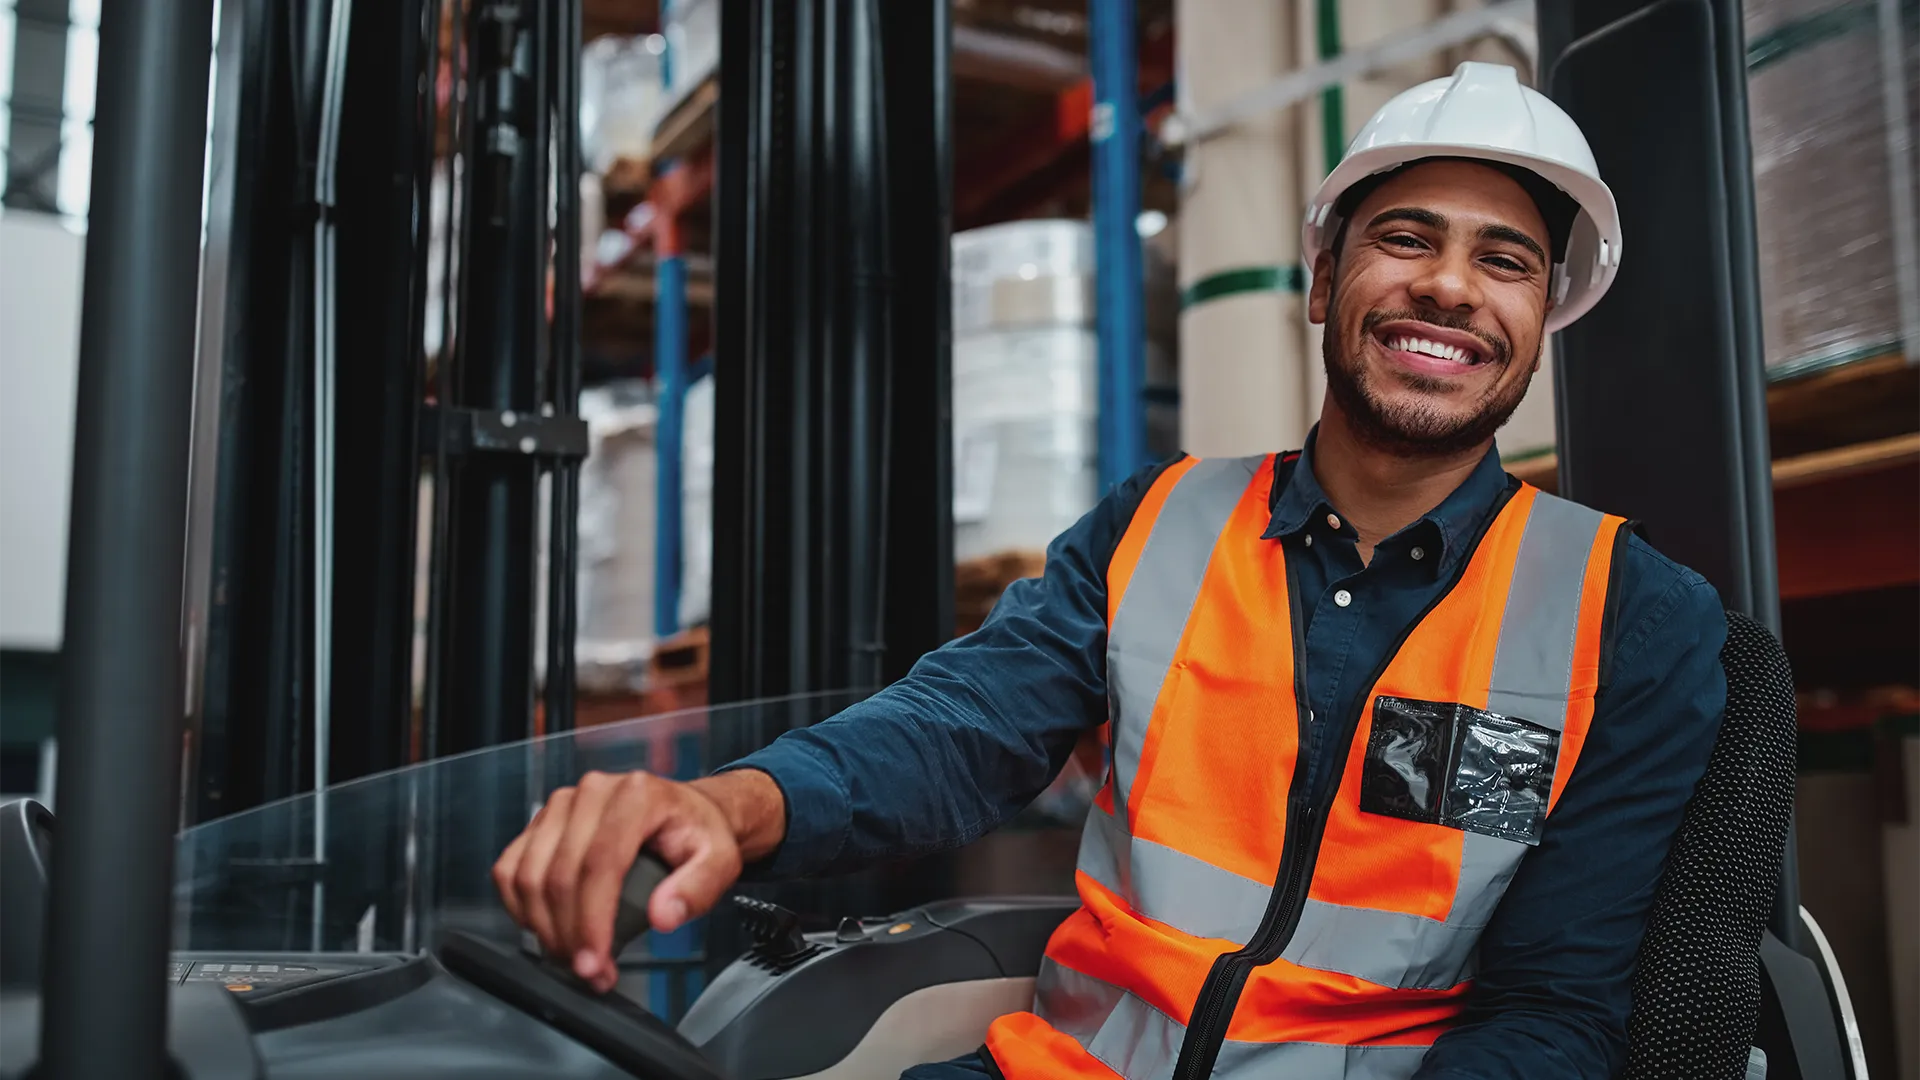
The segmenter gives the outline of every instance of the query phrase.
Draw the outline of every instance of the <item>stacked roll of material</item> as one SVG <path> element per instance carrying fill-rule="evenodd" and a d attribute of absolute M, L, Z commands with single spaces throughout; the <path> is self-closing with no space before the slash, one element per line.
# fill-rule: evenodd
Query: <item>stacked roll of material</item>
<path fill-rule="evenodd" d="M 1008 223 L 956 234 L 952 247 L 953 328 L 954 509 L 956 558 L 963 561 L 1010 551 L 1040 549 L 1092 507 L 1098 496 L 1098 349 L 1094 318 L 1094 247 L 1091 227 L 1084 221 L 1050 220 Z M 1147 385 L 1175 386 L 1173 284 L 1169 269 L 1150 259 L 1142 301 L 1147 311 Z M 1149 406 L 1149 447 L 1158 457 L 1177 448 L 1177 411 L 1170 405 Z"/>
<path fill-rule="evenodd" d="M 1877 0 L 1748 0 L 1745 9 L 1749 71 L 1750 114 L 1767 368 L 1780 377 L 1902 351 L 1902 290 L 1913 290 L 1920 267 L 1913 267 L 1915 221 L 1903 220 L 1895 185 L 1907 187 L 1906 208 L 1914 206 L 1911 130 L 1894 140 L 1892 99 L 1906 97 L 1910 125 L 1920 104 L 1920 42 L 1909 3 L 1905 5 L 1904 48 L 1884 49 Z M 1890 146 L 1904 142 L 1909 165 L 1899 169 Z M 1884 53 L 1902 55 L 1902 70 L 1890 70 Z M 1906 351 L 1920 350 L 1920 342 L 1906 341 Z"/>

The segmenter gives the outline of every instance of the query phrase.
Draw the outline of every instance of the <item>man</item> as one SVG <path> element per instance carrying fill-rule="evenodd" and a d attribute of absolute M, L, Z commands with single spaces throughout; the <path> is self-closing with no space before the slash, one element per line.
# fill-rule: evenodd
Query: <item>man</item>
<path fill-rule="evenodd" d="M 1105 725 L 1112 767 L 1089 818 L 1076 878 L 1082 905 L 1050 939 L 1032 1011 L 997 1020 L 979 1054 L 908 1076 L 1416 1078 L 1607 1078 L 1623 1061 L 1631 968 L 1667 849 L 1714 740 L 1724 700 L 1722 603 L 1703 579 L 1658 555 L 1619 520 L 1537 492 L 1503 473 L 1492 441 L 1537 371 L 1544 336 L 1590 309 L 1610 282 L 1622 247 L 1613 203 L 1573 122 L 1504 67 L 1471 63 L 1395 99 L 1369 122 L 1306 213 L 1310 318 L 1323 325 L 1328 387 L 1321 420 L 1299 454 L 1161 464 L 1124 484 L 1052 545 L 1044 577 L 1012 586 L 983 630 L 925 657 L 909 677 L 856 707 L 693 784 L 597 776 L 556 794 L 495 869 L 508 908 L 586 979 L 611 986 L 610 925 L 622 874 L 644 844 L 678 868 L 652 899 L 652 920 L 668 929 L 712 906 L 746 866 L 768 877 L 824 874 L 967 843 L 1009 818 L 1053 779 L 1084 732 Z"/>

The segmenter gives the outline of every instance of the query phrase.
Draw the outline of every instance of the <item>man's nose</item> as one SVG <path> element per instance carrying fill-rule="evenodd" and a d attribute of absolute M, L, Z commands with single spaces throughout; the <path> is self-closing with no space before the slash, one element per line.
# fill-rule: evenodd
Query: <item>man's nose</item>
<path fill-rule="evenodd" d="M 1414 301 L 1446 311 L 1469 312 L 1477 310 L 1484 300 L 1473 276 L 1469 258 L 1442 256 L 1427 263 L 1425 272 L 1409 284 Z"/>

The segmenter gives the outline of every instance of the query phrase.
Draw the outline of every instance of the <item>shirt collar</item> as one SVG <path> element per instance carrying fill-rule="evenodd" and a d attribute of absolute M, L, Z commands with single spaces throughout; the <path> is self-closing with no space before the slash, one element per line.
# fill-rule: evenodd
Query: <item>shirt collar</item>
<path fill-rule="evenodd" d="M 1440 558 L 1433 560 L 1432 566 L 1450 565 L 1461 553 L 1461 546 L 1477 534 L 1490 513 L 1499 505 L 1510 481 L 1501 463 L 1496 445 L 1490 447 L 1470 475 L 1437 506 L 1386 541 L 1383 545 L 1427 532 L 1440 544 Z M 1303 530 L 1309 521 L 1337 511 L 1319 483 L 1312 467 L 1318 424 L 1314 425 L 1298 455 L 1282 455 L 1276 465 L 1277 485 L 1271 498 L 1271 517 L 1264 538 L 1275 539 L 1295 535 Z"/>

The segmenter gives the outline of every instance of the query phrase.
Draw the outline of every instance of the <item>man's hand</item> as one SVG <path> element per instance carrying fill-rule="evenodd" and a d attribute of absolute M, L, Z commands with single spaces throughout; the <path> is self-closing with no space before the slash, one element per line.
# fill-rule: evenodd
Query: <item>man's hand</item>
<path fill-rule="evenodd" d="M 744 863 L 766 856 L 778 845 L 786 818 L 782 792 L 768 774 L 745 769 L 687 783 L 666 780 L 641 772 L 622 774 L 588 773 L 576 787 L 558 789 L 495 863 L 493 879 L 512 918 L 535 934 L 548 955 L 569 960 L 575 973 L 604 993 L 618 981 L 610 940 L 623 882 L 642 848 L 650 849 L 674 869 L 649 900 L 648 919 L 653 928 L 667 933 L 708 912 L 738 877 Z"/>

